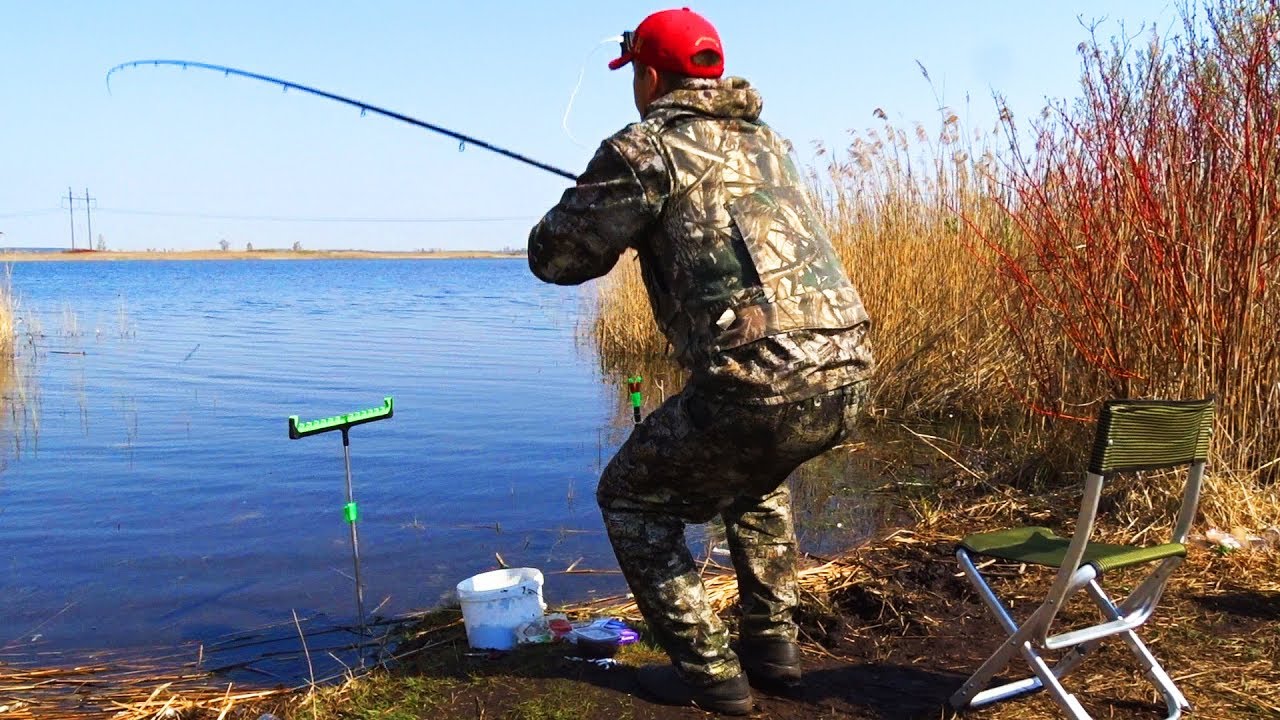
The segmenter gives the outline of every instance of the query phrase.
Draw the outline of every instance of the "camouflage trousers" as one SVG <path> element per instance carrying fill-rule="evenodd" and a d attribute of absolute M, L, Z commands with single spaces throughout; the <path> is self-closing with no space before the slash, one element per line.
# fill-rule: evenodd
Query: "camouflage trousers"
<path fill-rule="evenodd" d="M 690 386 L 667 401 L 640 423 L 606 468 L 596 491 L 606 529 L 623 573 L 652 634 L 687 681 L 700 686 L 737 676 L 742 668 L 730 647 L 727 629 L 711 609 L 685 538 L 685 525 L 708 522 L 718 515 L 723 518 L 731 558 L 738 578 L 742 638 L 795 640 L 797 632 L 793 616 L 797 606 L 796 541 L 787 478 L 798 466 L 847 438 L 865 399 L 865 382 L 800 402 L 780 405 L 749 405 L 712 401 Z"/>

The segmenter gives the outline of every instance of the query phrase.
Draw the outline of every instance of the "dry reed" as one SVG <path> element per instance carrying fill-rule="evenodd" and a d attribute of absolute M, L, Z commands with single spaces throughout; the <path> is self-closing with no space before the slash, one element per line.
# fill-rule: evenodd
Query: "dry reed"
<path fill-rule="evenodd" d="M 628 373 L 627 367 L 651 365 L 664 359 L 667 344 L 656 326 L 641 277 L 637 255 L 632 250 L 624 254 L 610 274 L 597 285 L 597 293 L 590 315 L 589 328 L 582 334 L 588 336 L 600 359 L 604 370 L 607 374 Z"/>
<path fill-rule="evenodd" d="M 16 303 L 13 295 L 11 278 L 12 272 L 10 267 L 6 266 L 4 276 L 0 283 L 0 358 L 9 358 L 13 355 L 17 331 L 16 324 Z"/>
<path fill-rule="evenodd" d="M 35 382 L 35 375 L 31 367 L 35 360 L 34 338 L 31 334 L 30 323 L 23 325 L 19 313 L 18 303 L 12 291 L 11 268 L 6 268 L 0 283 L 0 435 L 4 436 L 4 445 L 6 450 L 11 446 L 15 453 L 20 453 L 26 443 L 34 441 L 38 434 L 40 417 Z M 28 342 L 19 342 L 21 332 L 26 334 Z M 0 458 L 0 470 L 4 463 Z"/>
<path fill-rule="evenodd" d="M 873 341 L 878 367 L 873 384 L 873 400 L 878 409 L 902 417 L 935 417 L 956 412 L 971 417 L 1007 414 L 1000 388 L 1014 359 L 1001 327 L 998 301 L 1002 292 L 986 268 L 990 254 L 978 241 L 982 234 L 1003 233 L 1007 225 L 1000 200 L 999 166 L 990 135 L 964 132 L 954 112 L 944 107 L 939 130 L 932 132 L 918 124 L 909 132 L 886 121 L 882 127 L 856 134 L 843 158 L 819 147 L 826 168 L 814 172 L 813 185 L 821 197 L 828 232 L 874 322 Z"/>
<path fill-rule="evenodd" d="M 1082 95 L 1076 102 L 1059 104 L 1032 126 L 1028 142 L 1008 117 L 1005 122 L 1011 142 L 1007 179 L 1014 193 L 1004 207 L 1018 230 L 1014 239 L 984 235 L 985 246 L 998 255 L 997 274 L 1013 292 L 1006 320 L 1021 359 L 1018 389 L 1047 414 L 1087 416 L 1106 397 L 1196 397 L 1214 394 L 1219 400 L 1212 478 L 1205 511 L 1217 523 L 1259 526 L 1276 521 L 1276 479 L 1280 477 L 1280 351 L 1274 332 L 1280 321 L 1280 111 L 1274 99 L 1280 94 L 1280 0 L 1210 0 L 1199 18 L 1187 8 L 1182 31 L 1166 40 L 1154 32 L 1138 47 L 1093 39 L 1082 46 Z"/>

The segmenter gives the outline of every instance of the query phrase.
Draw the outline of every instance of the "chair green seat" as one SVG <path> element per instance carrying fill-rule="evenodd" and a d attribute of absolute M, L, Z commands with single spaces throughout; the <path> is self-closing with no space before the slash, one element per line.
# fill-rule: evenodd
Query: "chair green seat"
<path fill-rule="evenodd" d="M 992 532 L 974 534 L 964 537 L 960 545 L 971 553 L 1009 561 L 1057 568 L 1061 566 L 1071 540 L 1056 535 L 1046 527 L 1021 527 Z M 1185 557 L 1186 546 L 1177 542 L 1147 547 L 1088 542 L 1081 564 L 1092 564 L 1099 574 L 1119 568 L 1152 562 L 1172 557 Z"/>

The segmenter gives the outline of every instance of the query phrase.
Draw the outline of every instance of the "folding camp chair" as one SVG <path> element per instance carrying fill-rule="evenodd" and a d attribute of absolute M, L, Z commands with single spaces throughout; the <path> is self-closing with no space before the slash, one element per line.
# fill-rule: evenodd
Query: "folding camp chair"
<path fill-rule="evenodd" d="M 1150 617 L 1171 574 L 1186 555 L 1184 543 L 1194 517 L 1206 461 L 1214 409 L 1213 398 L 1195 401 L 1159 401 L 1119 400 L 1107 402 L 1101 410 L 1074 536 L 1062 539 L 1044 527 L 1025 527 L 966 536 L 956 551 L 959 563 L 987 606 L 1010 637 L 949 700 L 955 709 L 975 708 L 1045 688 L 1070 717 L 1079 720 L 1090 718 L 1076 697 L 1065 690 L 1061 682 L 1103 639 L 1118 634 L 1136 656 L 1146 675 L 1165 699 L 1171 720 L 1179 718 L 1191 706 L 1134 631 Z M 1190 467 L 1170 543 L 1146 547 L 1089 542 L 1104 480 L 1118 472 Z M 1044 600 L 1023 624 L 1018 626 L 974 565 L 973 556 L 1058 568 L 1056 578 Z M 1051 635 L 1050 629 L 1065 600 L 1083 588 L 1100 609 L 1105 621 L 1096 625 Z M 1153 572 L 1117 605 L 1106 595 L 1097 581 L 1108 570 L 1153 563 Z M 1034 673 L 1031 677 L 988 689 L 982 689 L 1020 652 Z M 1055 665 L 1048 664 L 1040 653 L 1045 650 L 1068 650 Z"/>

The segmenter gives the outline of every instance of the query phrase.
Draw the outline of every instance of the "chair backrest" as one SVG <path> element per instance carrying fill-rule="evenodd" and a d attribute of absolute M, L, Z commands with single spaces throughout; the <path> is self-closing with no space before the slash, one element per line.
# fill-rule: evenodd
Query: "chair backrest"
<path fill-rule="evenodd" d="M 1190 469 L 1183 491 L 1181 506 L 1174 524 L 1171 542 L 1184 543 L 1193 521 L 1208 453 L 1214 415 L 1214 398 L 1181 401 L 1161 400 L 1113 400 L 1105 403 L 1100 413 L 1080 510 L 1072 540 L 1049 596 L 1057 609 L 1069 591 L 1072 577 L 1079 567 L 1092 532 L 1105 477 L 1120 472 L 1163 469 L 1189 465 Z M 1046 636 L 1056 611 L 1044 617 L 1039 633 L 1041 640 Z"/>
<path fill-rule="evenodd" d="M 1098 420 L 1096 435 L 1088 471 L 1104 476 L 1118 472 L 1163 469 L 1207 460 L 1214 410 L 1214 399 L 1179 401 L 1147 400 L 1113 400 L 1105 403 Z"/>

